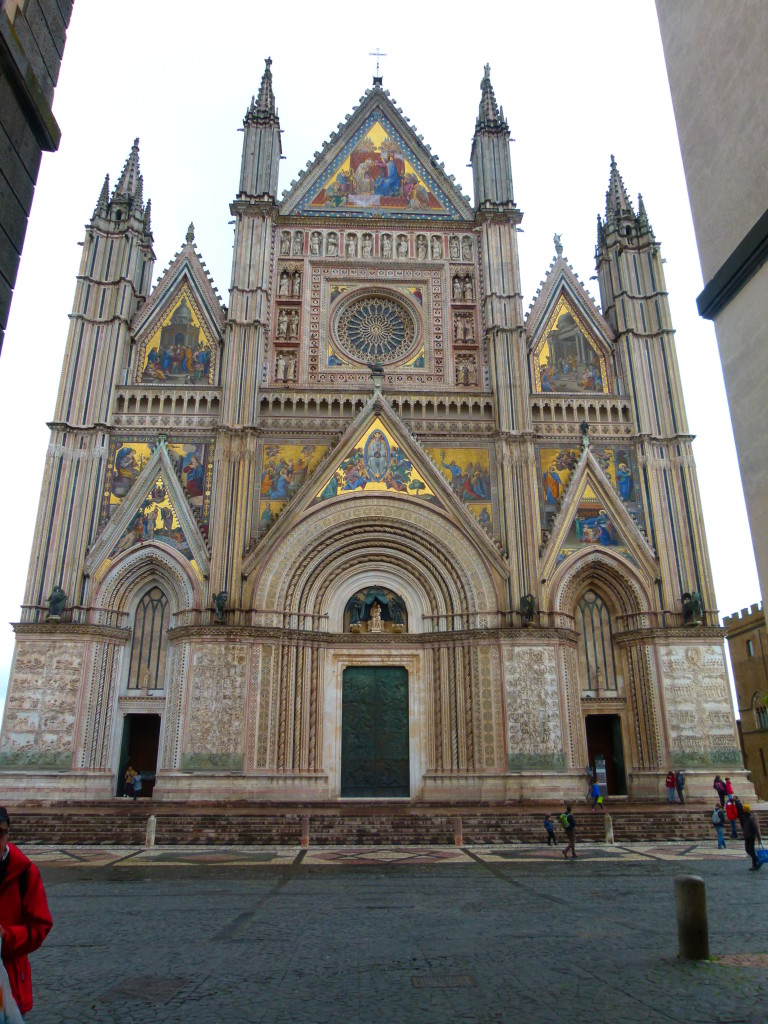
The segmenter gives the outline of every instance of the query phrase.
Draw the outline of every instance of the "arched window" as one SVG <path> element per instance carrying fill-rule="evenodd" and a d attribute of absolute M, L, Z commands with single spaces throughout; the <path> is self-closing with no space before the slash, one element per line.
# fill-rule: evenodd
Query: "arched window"
<path fill-rule="evenodd" d="M 768 710 L 766 707 L 764 698 L 760 695 L 756 695 L 753 702 L 753 706 L 755 717 L 755 722 L 757 730 L 763 731 L 768 730 Z"/>
<path fill-rule="evenodd" d="M 167 647 L 167 634 L 170 623 L 170 607 L 167 597 L 159 587 L 154 586 L 143 595 L 138 604 L 134 616 L 127 689 L 164 689 Z"/>
<path fill-rule="evenodd" d="M 576 617 L 576 624 L 580 634 L 580 660 L 583 673 L 583 690 L 617 689 L 612 632 L 609 610 L 600 595 L 591 590 L 587 590 L 579 602 Z"/>

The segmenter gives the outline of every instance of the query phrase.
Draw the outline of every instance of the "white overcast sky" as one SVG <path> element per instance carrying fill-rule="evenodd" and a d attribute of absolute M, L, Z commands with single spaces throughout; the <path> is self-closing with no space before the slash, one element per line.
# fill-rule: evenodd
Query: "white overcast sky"
<path fill-rule="evenodd" d="M 653 0 L 504 0 L 477 4 L 406 5 L 398 15 L 373 3 L 345 8 L 285 0 L 279 4 L 200 0 L 134 0 L 130 3 L 76 0 L 53 109 L 63 135 L 59 152 L 44 155 L 0 364 L 0 415 L 6 447 L 6 482 L 14 481 L 14 495 L 0 504 L 5 551 L 0 599 L 0 700 L 4 693 L 14 645 L 9 622 L 19 619 L 49 433 L 45 425 L 53 414 L 84 232 L 107 171 L 114 185 L 135 136 L 139 136 L 145 197 L 152 198 L 157 277 L 182 245 L 189 221 L 194 221 L 198 247 L 226 303 L 233 242 L 229 205 L 238 187 L 242 117 L 262 75 L 264 57 L 270 56 L 283 137 L 280 190 L 287 186 L 369 87 L 375 63 L 368 53 L 380 47 L 385 87 L 471 197 L 472 175 L 467 167 L 484 63 L 490 63 L 493 85 L 511 128 L 515 198 L 524 215 L 519 249 L 526 308 L 554 257 L 552 236 L 561 233 L 566 256 L 592 294 L 597 213 L 603 211 L 612 152 L 634 202 L 641 191 L 662 251 L 697 466 L 719 607 L 724 615 L 759 600 L 759 590 L 713 327 L 697 315 L 695 298 L 703 286 Z"/>

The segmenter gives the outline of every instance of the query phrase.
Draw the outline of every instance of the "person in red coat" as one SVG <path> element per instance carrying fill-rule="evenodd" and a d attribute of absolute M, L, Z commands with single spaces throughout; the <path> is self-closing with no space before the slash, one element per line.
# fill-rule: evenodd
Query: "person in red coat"
<path fill-rule="evenodd" d="M 9 977 L 12 993 L 21 1013 L 26 1014 L 33 1006 L 30 963 L 27 956 L 41 946 L 53 924 L 39 870 L 18 848 L 8 842 L 10 823 L 9 815 L 4 807 L 0 807 L 0 953 Z"/>

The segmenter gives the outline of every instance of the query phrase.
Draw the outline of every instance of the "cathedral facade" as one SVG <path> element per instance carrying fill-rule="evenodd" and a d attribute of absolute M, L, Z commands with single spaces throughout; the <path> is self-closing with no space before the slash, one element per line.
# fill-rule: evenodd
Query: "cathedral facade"
<path fill-rule="evenodd" d="M 661 797 L 668 768 L 685 768 L 690 792 L 710 795 L 713 771 L 741 774 L 741 764 L 660 252 L 641 198 L 636 213 L 613 160 L 596 250 L 601 311 L 563 258 L 561 245 L 527 314 L 521 292 L 508 127 L 485 68 L 471 154 L 475 202 L 469 202 L 377 79 L 287 193 L 277 199 L 281 136 L 269 62 L 245 118 L 229 306 L 223 304 L 198 253 L 193 232 L 152 289 L 153 243 L 136 142 L 114 189 L 107 179 L 87 227 L 0 742 L 5 799 L 103 799 L 119 795 L 128 764 L 143 773 L 145 792 L 159 799 L 498 801 L 583 794 L 588 764 L 610 795 Z"/>

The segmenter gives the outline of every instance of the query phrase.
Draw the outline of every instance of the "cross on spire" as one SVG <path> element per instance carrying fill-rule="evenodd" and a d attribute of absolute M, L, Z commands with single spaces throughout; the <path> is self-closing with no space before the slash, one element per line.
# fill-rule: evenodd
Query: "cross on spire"
<path fill-rule="evenodd" d="M 379 47 L 373 52 L 369 52 L 369 56 L 375 56 L 377 61 L 376 70 L 376 74 L 373 79 L 373 85 L 382 85 L 383 79 L 380 73 L 380 59 L 387 56 L 387 54 L 380 51 Z"/>

